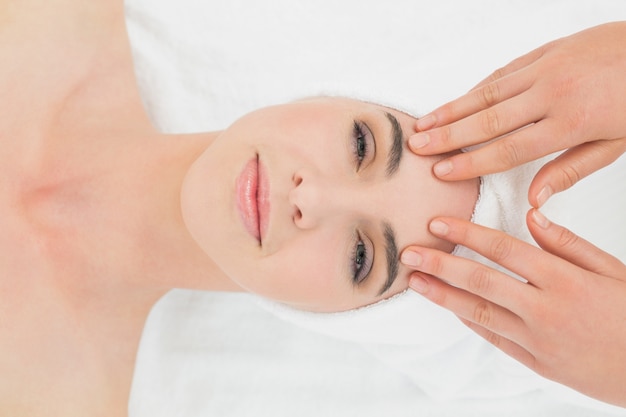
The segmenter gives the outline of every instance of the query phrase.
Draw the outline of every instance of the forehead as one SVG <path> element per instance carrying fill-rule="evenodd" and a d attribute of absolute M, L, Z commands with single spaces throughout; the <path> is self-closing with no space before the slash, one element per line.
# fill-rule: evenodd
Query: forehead
<path fill-rule="evenodd" d="M 399 119 L 411 121 L 417 120 L 415 117 L 401 110 L 375 103 L 352 98 L 344 97 L 322 96 L 312 96 L 297 100 L 288 104 L 305 104 L 314 106 L 318 106 L 337 109 L 342 109 L 348 111 L 366 111 L 389 112 Z"/>

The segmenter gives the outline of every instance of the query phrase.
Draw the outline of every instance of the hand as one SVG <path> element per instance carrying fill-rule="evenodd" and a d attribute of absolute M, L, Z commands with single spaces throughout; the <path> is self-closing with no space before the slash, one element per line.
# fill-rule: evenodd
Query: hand
<path fill-rule="evenodd" d="M 611 163 L 626 151 L 626 52 L 626 22 L 616 22 L 595 27 L 549 43 L 515 60 L 492 74 L 464 96 L 448 103 L 419 119 L 416 123 L 417 133 L 409 139 L 410 148 L 417 154 L 426 155 L 438 154 L 498 139 L 482 148 L 448 158 L 435 166 L 435 175 L 446 180 L 459 180 L 505 170 L 560 150 L 570 149 L 537 172 L 529 190 L 529 202 L 535 207 L 539 207 L 554 193 L 565 190 L 587 175 Z"/>
<path fill-rule="evenodd" d="M 526 279 L 526 283 L 476 262 L 432 249 L 419 247 L 409 247 L 403 253 L 412 252 L 419 256 L 403 256 L 403 262 L 420 271 L 413 273 L 410 283 L 412 288 L 430 300 L 455 313 L 470 328 L 503 351 L 543 376 L 569 386 L 592 397 L 621 406 L 626 406 L 626 266 L 620 261 L 567 230 L 549 221 L 533 208 L 526 217 L 529 229 L 542 250 L 497 231 L 454 218 L 435 219 L 430 226 L 431 232 L 442 238 L 467 247 Z"/>

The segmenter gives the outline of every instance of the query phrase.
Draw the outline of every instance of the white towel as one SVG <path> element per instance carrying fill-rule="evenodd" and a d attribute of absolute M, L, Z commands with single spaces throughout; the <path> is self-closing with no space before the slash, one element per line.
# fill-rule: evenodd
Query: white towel
<path fill-rule="evenodd" d="M 153 121 L 161 130 L 179 132 L 221 129 L 246 112 L 264 106 L 314 94 L 332 93 L 379 100 L 397 107 L 423 113 L 464 92 L 493 69 L 546 42 L 596 24 L 626 17 L 624 0 L 480 1 L 445 0 L 436 2 L 411 0 L 375 1 L 349 0 L 322 0 L 314 2 L 233 0 L 228 2 L 150 0 L 125 1 L 135 64 L 142 95 Z M 355 351 L 358 346 L 299 329 L 264 313 L 242 296 L 174 291 L 155 307 L 147 325 L 138 357 L 130 409 L 132 416 L 358 416 L 497 416 L 586 417 L 592 414 L 586 408 L 565 406 L 543 391 L 502 400 L 486 399 L 483 392 L 468 400 L 435 402 L 411 385 L 420 379 L 434 379 L 432 387 L 420 382 L 425 389 L 444 398 L 437 375 L 428 376 L 425 371 L 440 372 L 469 396 L 468 387 L 455 382 L 454 368 L 464 361 L 454 362 L 456 345 L 462 351 L 474 348 L 451 334 L 430 367 L 418 374 L 411 364 L 411 345 L 362 345 L 399 371 L 401 375 Z M 583 234 L 607 249 L 623 249 L 624 223 L 606 222 L 618 201 L 624 202 L 626 177 L 610 169 L 603 186 L 580 184 L 596 193 L 614 190 L 612 195 L 602 195 L 576 203 L 582 213 L 597 213 L 601 220 L 584 229 Z M 467 337 L 483 346 L 487 343 L 470 333 Z M 493 359 L 482 364 L 497 373 Z M 449 314 L 450 325 L 466 330 Z"/>

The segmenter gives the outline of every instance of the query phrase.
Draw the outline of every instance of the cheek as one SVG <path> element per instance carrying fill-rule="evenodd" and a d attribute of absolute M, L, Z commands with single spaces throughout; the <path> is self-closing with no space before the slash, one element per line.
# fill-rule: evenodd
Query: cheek
<path fill-rule="evenodd" d="M 344 302 L 349 295 L 349 283 L 347 277 L 343 278 L 344 271 L 341 267 L 340 249 L 338 245 L 328 239 L 313 238 L 307 239 L 302 238 L 288 243 L 282 248 L 271 255 L 259 260 L 255 270 L 254 282 L 250 284 L 250 290 L 263 296 L 309 309 L 317 309 L 323 306 L 334 305 L 339 302 Z"/>

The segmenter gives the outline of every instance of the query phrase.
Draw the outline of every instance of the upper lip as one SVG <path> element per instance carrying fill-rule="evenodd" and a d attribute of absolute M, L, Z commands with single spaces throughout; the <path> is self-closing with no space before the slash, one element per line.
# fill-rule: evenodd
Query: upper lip
<path fill-rule="evenodd" d="M 270 205 L 270 188 L 269 179 L 264 165 L 257 155 L 257 215 L 259 230 L 259 239 L 261 243 L 266 235 L 269 223 Z"/>
<path fill-rule="evenodd" d="M 269 194 L 269 182 L 263 165 L 259 160 L 258 154 L 245 164 L 243 169 L 236 181 L 236 204 L 242 221 L 247 231 L 258 240 L 261 244 L 266 233 L 268 224 L 270 207 Z"/>

